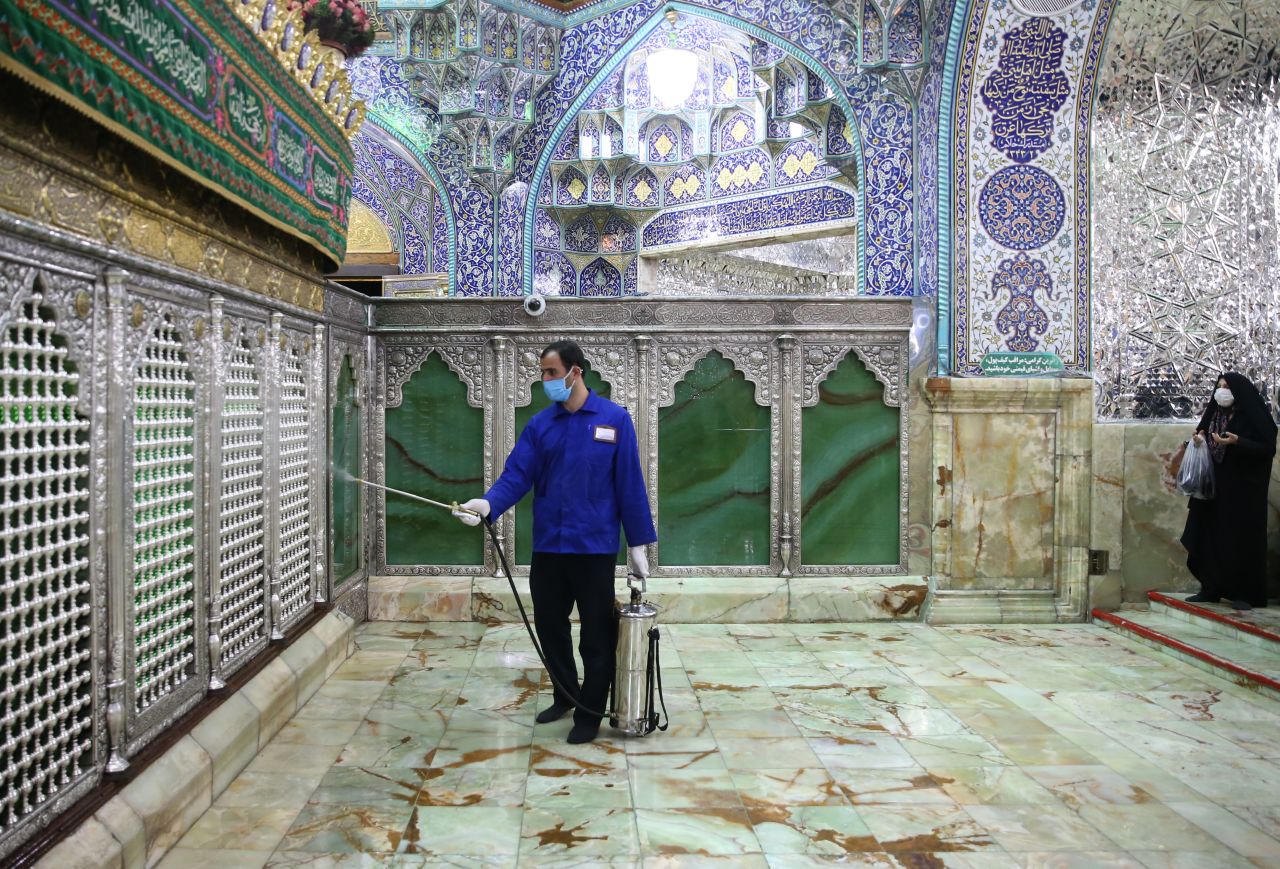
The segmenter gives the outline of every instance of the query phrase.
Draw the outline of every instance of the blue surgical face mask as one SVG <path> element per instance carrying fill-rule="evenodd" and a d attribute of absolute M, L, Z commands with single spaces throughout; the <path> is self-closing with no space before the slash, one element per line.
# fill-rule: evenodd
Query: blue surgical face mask
<path fill-rule="evenodd" d="M 554 380 L 543 380 L 542 384 L 544 392 L 549 400 L 558 403 L 562 403 L 568 400 L 571 394 L 571 387 L 568 383 L 569 375 L 563 378 Z"/>

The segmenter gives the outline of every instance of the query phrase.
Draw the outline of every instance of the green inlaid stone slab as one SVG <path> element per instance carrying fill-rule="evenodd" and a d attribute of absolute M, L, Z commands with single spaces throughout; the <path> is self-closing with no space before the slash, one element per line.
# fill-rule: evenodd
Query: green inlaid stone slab
<path fill-rule="evenodd" d="M 360 568 L 362 555 L 362 521 L 359 486 L 353 479 L 360 476 L 360 459 L 362 451 L 359 409 L 357 405 L 353 361 L 350 356 L 345 356 L 339 368 L 335 405 L 333 410 L 331 439 L 333 532 L 332 537 L 332 563 L 335 582 L 339 583 Z"/>
<path fill-rule="evenodd" d="M 819 387 L 819 403 L 802 411 L 801 544 L 804 565 L 887 565 L 899 562 L 899 409 L 883 404 L 884 388 L 851 351 Z"/>
<path fill-rule="evenodd" d="M 516 563 L 522 565 L 531 564 L 533 533 L 533 494 L 531 490 L 515 507 L 516 540 Z M 551 406 L 552 402 L 547 398 L 540 383 L 534 383 L 531 390 L 532 399 L 529 405 L 515 408 L 515 433 L 518 438 L 535 414 Z M 588 369 L 583 373 L 584 381 L 588 387 L 602 397 L 611 398 L 611 385 L 593 370 Z M 625 564 L 625 544 L 620 544 L 618 563 Z"/>
<path fill-rule="evenodd" d="M 386 485 L 444 502 L 463 501 L 483 494 L 483 410 L 468 405 L 465 386 L 434 351 L 402 387 L 402 405 L 386 409 Z M 398 565 L 475 565 L 483 563 L 482 531 L 464 526 L 447 511 L 388 493 L 386 497 L 386 563 Z"/>
<path fill-rule="evenodd" d="M 755 404 L 754 387 L 717 351 L 702 358 L 675 389 L 675 401 L 659 412 L 659 546 L 663 565 L 765 565 L 769 563 L 770 491 L 770 408 Z"/>

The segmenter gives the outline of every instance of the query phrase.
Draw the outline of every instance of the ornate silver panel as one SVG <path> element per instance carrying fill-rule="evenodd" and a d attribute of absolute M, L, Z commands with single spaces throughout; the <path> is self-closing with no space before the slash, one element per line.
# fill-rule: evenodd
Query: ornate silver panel
<path fill-rule="evenodd" d="M 365 340 L 358 334 L 331 329 L 328 344 L 327 409 L 326 414 L 332 443 L 333 416 L 337 401 L 337 393 L 340 371 L 344 365 L 350 365 L 355 386 L 356 421 L 365 431 L 368 406 L 368 366 L 365 356 Z M 349 584 L 367 576 L 367 563 L 362 539 L 360 568 L 345 576 L 334 575 L 331 545 L 327 547 L 330 584 L 326 599 L 335 600 Z M 335 528 L 334 512 L 337 508 L 333 495 L 333 479 L 334 469 L 330 466 L 328 475 L 329 529 Z M 357 489 L 359 501 L 358 509 L 362 517 L 367 513 L 366 487 L 360 485 Z M 368 453 L 368 444 L 364 443 L 364 455 Z M 368 472 L 361 468 L 362 475 Z"/>
<path fill-rule="evenodd" d="M 385 336 L 376 346 L 378 400 L 375 407 L 370 449 L 376 455 L 373 481 L 385 484 L 385 410 L 400 406 L 402 399 L 401 387 L 417 372 L 432 353 L 436 353 L 458 377 L 466 389 L 468 406 L 484 409 L 483 463 L 486 485 L 492 484 L 495 456 L 495 434 L 499 429 L 496 415 L 495 384 L 499 377 L 500 366 L 494 358 L 487 335 L 423 335 L 401 334 Z M 490 542 L 485 541 L 486 565 L 388 565 L 386 561 L 385 519 L 386 493 L 376 489 L 372 496 L 375 569 L 379 575 L 411 575 L 474 574 L 490 571 L 493 563 Z"/>
<path fill-rule="evenodd" d="M 0 540 L 3 544 L 0 584 L 0 807 L 0 856 L 46 822 L 100 778 L 100 675 L 102 643 L 102 550 L 93 530 L 103 505 L 101 462 L 105 461 L 105 439 L 90 431 L 99 345 L 92 340 L 97 291 L 92 281 L 53 265 L 39 269 L 30 260 L 46 262 L 45 251 L 12 245 L 5 238 L 6 250 L 30 251 L 29 261 L 0 260 L 0 457 L 4 483 L 0 488 Z"/>
<path fill-rule="evenodd" d="M 318 351 L 311 335 L 297 330 L 278 328 L 273 323 L 278 371 L 276 402 L 278 425 L 275 440 L 277 446 L 276 463 L 277 525 L 273 540 L 279 542 L 274 556 L 278 559 L 273 572 L 277 579 L 273 593 L 273 634 L 281 634 L 311 611 L 315 601 L 315 569 L 316 559 L 313 518 L 326 515 L 318 507 L 313 483 L 317 475 L 314 430 L 315 375 L 313 357 Z M 279 610 L 274 611 L 278 596 Z"/>
<path fill-rule="evenodd" d="M 527 318 L 516 299 L 376 300 L 373 304 L 378 403 L 399 404 L 400 387 L 431 351 L 444 348 L 442 355 L 468 385 L 469 399 L 486 401 L 486 482 L 496 478 L 514 441 L 514 408 L 529 404 L 540 349 L 556 339 L 571 338 L 581 343 L 593 367 L 612 385 L 614 399 L 628 408 L 635 423 L 642 462 L 646 467 L 651 504 L 657 512 L 658 409 L 674 401 L 674 386 L 702 356 L 716 348 L 754 385 L 756 403 L 771 408 L 771 563 L 758 567 L 662 567 L 660 541 L 650 559 L 658 575 L 719 575 L 812 573 L 881 575 L 906 571 L 908 426 L 900 419 L 900 558 L 898 564 L 803 567 L 799 535 L 800 491 L 799 418 L 803 405 L 817 402 L 817 387 L 846 353 L 854 352 L 885 387 L 885 404 L 900 408 L 905 401 L 912 308 L 908 301 L 860 298 L 845 300 L 753 296 L 742 298 L 705 299 L 553 300 L 544 317 Z M 379 574 L 475 574 L 475 567 L 440 565 L 386 566 L 385 541 L 380 519 L 384 515 L 380 500 L 373 527 Z M 370 448 L 378 456 L 373 479 L 384 483 L 385 423 L 377 413 Z M 498 525 L 504 548 L 514 541 L 514 518 L 509 513 Z M 467 366 L 457 363 L 457 355 L 488 344 L 490 352 Z M 495 568 L 491 552 L 486 567 Z"/>
<path fill-rule="evenodd" d="M 214 581 L 220 615 L 217 633 L 220 638 L 219 675 L 224 680 L 268 643 L 268 579 L 266 569 L 266 403 L 264 399 L 266 321 L 221 314 L 215 306 L 214 338 L 221 341 L 221 362 L 216 374 L 221 403 L 219 444 L 211 475 L 217 480 L 212 488 L 219 493 L 217 551 Z"/>
<path fill-rule="evenodd" d="M 110 417 L 123 421 L 120 532 L 121 560 L 128 573 L 124 646 L 124 703 L 128 713 L 123 754 L 132 755 L 157 732 L 197 702 L 205 690 L 208 659 L 202 652 L 205 634 L 205 576 L 202 510 L 204 481 L 199 471 L 204 462 L 203 429 L 207 404 L 205 320 L 198 312 L 136 292 L 122 292 L 119 313 L 124 319 L 120 364 L 109 375 L 123 379 L 118 394 L 121 406 L 110 410 Z"/>

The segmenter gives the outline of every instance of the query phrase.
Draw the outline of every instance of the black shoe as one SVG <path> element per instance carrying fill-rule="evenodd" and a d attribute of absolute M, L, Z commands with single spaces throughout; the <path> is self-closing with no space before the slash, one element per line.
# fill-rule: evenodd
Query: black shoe
<path fill-rule="evenodd" d="M 568 744 L 579 744 L 592 742 L 598 734 L 599 726 L 599 722 L 589 723 L 575 723 L 567 738 Z"/>
<path fill-rule="evenodd" d="M 1253 609 L 1253 607 L 1248 601 L 1242 600 L 1234 600 L 1230 602 L 1234 609 L 1240 611 L 1248 611 Z"/>
<path fill-rule="evenodd" d="M 1219 599 L 1206 594 L 1202 592 L 1188 597 L 1184 599 L 1185 602 L 1198 603 L 1216 603 Z"/>
<path fill-rule="evenodd" d="M 568 704 L 563 704 L 557 701 L 547 708 L 537 713 L 535 720 L 538 724 L 543 724 L 557 721 L 574 708 Z"/>

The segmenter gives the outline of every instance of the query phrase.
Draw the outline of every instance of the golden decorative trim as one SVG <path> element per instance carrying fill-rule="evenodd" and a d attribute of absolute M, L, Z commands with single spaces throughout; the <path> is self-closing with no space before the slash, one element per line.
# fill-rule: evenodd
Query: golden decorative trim
<path fill-rule="evenodd" d="M 241 222 L 246 240 L 235 239 L 217 226 L 237 205 L 220 198 L 212 215 L 206 206 L 193 203 L 186 214 L 157 202 L 164 197 L 178 205 L 186 204 L 179 190 L 148 190 L 135 179 L 148 177 L 148 167 L 131 166 L 120 148 L 92 147 L 87 159 L 76 160 L 76 150 L 61 143 L 53 130 L 35 126 L 34 114 L 13 101 L 0 115 L 0 209 L 39 223 L 63 228 L 77 235 L 119 248 L 316 312 L 323 311 L 324 293 L 320 269 L 307 274 L 287 265 L 293 254 L 304 257 L 313 247 L 290 249 L 279 236 L 266 236 Z"/>

